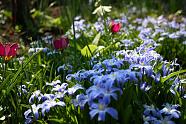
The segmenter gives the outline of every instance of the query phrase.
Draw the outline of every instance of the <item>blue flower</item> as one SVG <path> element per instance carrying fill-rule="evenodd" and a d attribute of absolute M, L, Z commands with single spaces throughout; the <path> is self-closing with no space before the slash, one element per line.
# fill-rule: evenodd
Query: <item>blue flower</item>
<path fill-rule="evenodd" d="M 110 77 L 110 81 L 112 78 L 113 82 L 114 80 L 118 85 L 119 86 L 123 87 L 123 84 L 130 80 L 130 78 L 132 82 L 133 79 L 137 80 L 136 75 L 132 72 L 130 71 L 132 70 L 127 70 L 129 69 L 125 70 L 121 70 L 111 73 L 109 77 Z"/>
<path fill-rule="evenodd" d="M 134 45 L 134 42 L 130 40 L 126 39 L 121 41 L 123 43 L 119 46 L 125 46 L 127 48 Z"/>
<path fill-rule="evenodd" d="M 64 91 L 56 92 L 55 93 L 55 98 L 60 98 L 58 99 L 62 100 L 68 91 L 66 90 L 62 90 Z"/>
<path fill-rule="evenodd" d="M 159 73 L 155 74 L 154 72 L 154 75 L 151 76 L 157 84 L 158 83 L 160 82 L 160 78 L 161 74 Z"/>
<path fill-rule="evenodd" d="M 80 73 L 81 80 L 88 80 L 89 81 L 92 76 L 100 75 L 102 73 L 100 71 L 94 70 L 88 70 Z"/>
<path fill-rule="evenodd" d="M 183 98 L 186 99 L 186 94 L 184 94 Z"/>
<path fill-rule="evenodd" d="M 133 71 L 132 71 L 129 69 L 125 70 L 118 71 L 118 73 L 123 72 L 123 76 L 124 74 L 126 78 L 127 76 L 129 79 L 129 81 L 138 81 L 138 77 L 140 80 L 142 77 L 141 73 Z"/>
<path fill-rule="evenodd" d="M 46 85 L 51 86 L 56 86 L 57 84 L 61 84 L 61 81 L 59 80 L 55 80 L 57 81 L 53 81 L 50 83 L 46 83 Z"/>
<path fill-rule="evenodd" d="M 39 109 L 41 108 L 41 104 L 38 104 L 36 107 L 36 104 L 32 104 L 34 105 L 31 105 L 31 109 L 28 109 L 28 110 L 24 112 L 25 119 L 29 119 L 29 121 L 32 117 L 33 119 L 33 116 L 29 114 L 33 113 L 34 116 L 36 120 L 39 118 Z"/>
<path fill-rule="evenodd" d="M 121 93 L 119 94 L 122 94 L 122 90 L 120 88 L 114 87 L 111 83 L 107 82 L 109 83 L 105 83 L 105 87 L 101 89 L 103 94 L 103 97 L 104 101 L 107 101 L 107 103 L 110 103 L 111 97 L 115 99 L 116 101 L 117 99 L 117 92 L 116 94 L 117 91 Z"/>
<path fill-rule="evenodd" d="M 156 61 L 163 60 L 163 59 L 160 54 L 158 54 L 154 49 L 153 51 L 154 47 L 155 46 L 153 46 L 155 42 L 156 41 L 151 40 L 153 41 L 150 40 L 145 42 L 142 45 L 133 50 L 128 50 L 124 52 L 121 53 L 121 52 L 117 54 L 121 54 L 124 55 L 124 60 L 130 63 L 131 64 L 139 64 L 141 65 L 145 63 L 145 65 L 149 65 L 149 66 L 154 62 L 152 61 Z"/>
<path fill-rule="evenodd" d="M 54 91 L 55 97 L 56 98 L 63 99 L 63 98 L 68 91 L 66 89 L 68 85 L 67 83 L 62 83 L 64 84 L 53 86 L 55 87 L 51 90 Z"/>
<path fill-rule="evenodd" d="M 53 99 L 55 98 L 55 95 L 53 94 L 45 94 L 41 97 L 42 101 Z"/>
<path fill-rule="evenodd" d="M 77 84 L 72 87 L 67 89 L 69 90 L 67 91 L 69 95 L 70 95 L 74 94 L 77 90 L 81 89 L 85 89 L 79 84 Z"/>
<path fill-rule="evenodd" d="M 59 52 L 55 50 L 50 52 L 49 53 L 48 51 L 47 56 L 51 56 L 59 53 Z"/>
<path fill-rule="evenodd" d="M 110 107 L 109 108 L 105 102 L 100 100 L 99 103 L 95 103 L 91 104 L 90 108 L 91 110 L 89 113 L 91 117 L 91 119 L 94 118 L 95 115 L 98 114 L 98 121 L 105 121 L 105 119 L 106 113 L 107 113 L 113 117 L 114 119 L 118 119 L 118 114 L 117 110 L 113 109 L 115 108 Z"/>
<path fill-rule="evenodd" d="M 69 81 L 73 80 L 74 79 L 77 81 L 81 81 L 81 78 L 79 76 L 80 71 L 78 71 L 78 72 L 73 74 L 69 74 L 66 76 L 66 80 Z"/>
<path fill-rule="evenodd" d="M 95 75 L 91 77 L 90 80 L 92 83 L 93 81 L 93 84 L 98 86 L 99 85 L 100 85 L 105 82 L 105 78 L 104 77 L 103 79 L 104 75 Z"/>
<path fill-rule="evenodd" d="M 143 118 L 144 124 L 151 124 L 148 122 L 156 121 L 158 119 L 152 116 L 144 116 L 143 114 Z"/>
<path fill-rule="evenodd" d="M 131 64 L 129 68 L 131 69 L 135 68 L 139 68 L 141 73 L 144 75 L 150 76 L 149 77 L 153 75 L 153 70 L 152 66 L 147 65 L 135 64 Z"/>
<path fill-rule="evenodd" d="M 19 92 L 18 93 L 19 96 L 23 95 L 20 93 L 27 94 L 28 93 L 26 85 L 20 85 L 18 89 Z"/>
<path fill-rule="evenodd" d="M 89 98 L 89 102 L 93 101 L 93 100 L 98 98 L 99 100 L 99 97 L 103 96 L 103 91 L 101 87 L 99 86 L 101 85 L 94 85 L 90 87 L 86 90 L 86 94 L 87 94 Z"/>
<path fill-rule="evenodd" d="M 77 81 L 81 81 L 87 79 L 89 75 L 89 73 L 87 73 L 87 71 L 83 69 L 84 70 L 79 70 L 77 73 L 73 74 L 68 74 L 66 77 L 67 80 L 70 81 L 74 79 Z"/>
<path fill-rule="evenodd" d="M 144 105 L 145 110 L 144 111 L 144 115 L 148 116 L 152 116 L 151 115 L 155 117 L 160 117 L 161 116 L 161 112 L 160 114 L 159 109 L 154 107 L 154 105 L 148 106 L 149 105 Z"/>
<path fill-rule="evenodd" d="M 106 71 L 108 73 L 113 72 L 117 70 L 122 67 L 123 63 L 123 60 L 120 60 L 114 57 L 115 58 L 109 59 L 107 59 L 102 62 L 98 63 L 93 66 L 93 70 L 98 70 L 104 72 L 102 71 Z"/>
<path fill-rule="evenodd" d="M 35 98 L 37 98 L 35 99 L 40 101 L 42 96 L 43 96 L 43 95 L 40 90 L 36 90 L 38 91 L 34 91 L 31 96 L 29 100 L 29 103 L 33 104 L 31 103 L 33 103 Z"/>
<path fill-rule="evenodd" d="M 74 79 L 77 81 L 88 80 L 89 80 L 90 77 L 97 74 L 98 73 L 100 73 L 94 70 L 89 70 L 87 71 L 83 69 L 84 70 L 81 70 L 76 73 L 72 74 L 68 74 L 66 77 L 67 80 L 70 81 Z"/>
<path fill-rule="evenodd" d="M 85 105 L 88 101 L 88 95 L 80 94 L 76 96 L 76 99 L 72 99 L 72 103 L 73 103 L 75 107 L 80 106 L 81 109 L 83 109 Z"/>
<path fill-rule="evenodd" d="M 163 75 L 161 76 L 167 76 L 170 72 L 168 68 L 165 66 L 167 66 L 167 62 L 164 62 L 162 66 Z"/>
<path fill-rule="evenodd" d="M 184 91 L 184 89 L 182 86 L 181 88 L 181 80 L 177 77 L 174 81 L 171 87 L 170 88 L 170 92 L 175 95 L 177 91 L 178 92 Z"/>
<path fill-rule="evenodd" d="M 159 119 L 152 121 L 150 121 L 154 124 L 176 124 L 174 121 L 173 122 L 169 116 L 164 116 L 166 117 L 162 117 L 158 120 Z"/>
<path fill-rule="evenodd" d="M 51 110 L 49 109 L 56 106 L 63 106 L 61 107 L 65 106 L 65 103 L 61 101 L 58 101 L 58 102 L 54 99 L 49 99 L 51 100 L 47 100 L 42 103 L 40 108 L 42 109 L 42 114 L 44 117 L 46 111 L 47 113 Z"/>
<path fill-rule="evenodd" d="M 32 124 L 33 121 L 32 118 L 28 118 L 25 120 L 25 124 Z"/>
<path fill-rule="evenodd" d="M 68 85 L 67 83 L 64 83 L 60 85 L 55 85 L 53 89 L 52 90 L 52 91 L 63 92 L 64 92 Z"/>
<path fill-rule="evenodd" d="M 122 93 L 122 89 L 118 88 L 114 86 L 113 86 L 112 82 L 107 81 L 106 83 L 103 83 L 99 85 L 99 84 L 91 86 L 92 87 L 88 87 L 90 88 L 86 90 L 87 95 L 88 94 L 90 101 L 96 99 L 101 99 L 99 98 L 103 99 L 109 103 L 110 103 L 111 99 L 111 97 L 115 99 L 116 101 L 117 99 L 117 93 L 118 91 L 121 95 Z"/>
<path fill-rule="evenodd" d="M 145 81 L 144 83 L 140 83 L 140 89 L 146 91 L 150 90 L 152 86 L 147 84 Z"/>
<path fill-rule="evenodd" d="M 102 22 L 98 20 L 98 21 L 95 22 L 94 25 L 93 25 L 96 30 L 97 31 L 102 33 L 103 35 L 104 31 L 104 27 L 103 22 Z"/>
<path fill-rule="evenodd" d="M 145 108 L 143 117 L 144 123 L 145 124 L 165 124 L 163 123 L 170 124 L 174 124 L 176 123 L 172 120 L 170 119 L 174 118 L 176 119 L 180 117 L 181 115 L 179 111 L 178 112 L 177 107 L 180 105 L 171 105 L 167 103 L 163 106 L 165 106 L 164 108 L 160 110 L 157 108 L 156 108 L 152 105 L 150 106 L 144 105 Z"/>
<path fill-rule="evenodd" d="M 53 42 L 52 43 L 53 39 L 53 36 L 50 34 L 46 34 L 42 37 L 41 37 L 43 41 L 47 44 L 52 44 Z"/>
<path fill-rule="evenodd" d="M 160 110 L 160 114 L 161 113 L 165 114 L 171 118 L 173 117 L 174 118 L 179 118 L 181 115 L 180 111 L 179 111 L 176 109 L 180 106 L 178 105 L 172 105 L 168 103 L 167 103 L 163 106 L 166 106 L 164 108 Z"/>
<path fill-rule="evenodd" d="M 72 71 L 72 67 L 73 69 L 72 65 L 67 64 L 63 64 L 63 65 L 58 67 L 57 69 L 58 73 L 62 70 L 65 71 L 67 71 L 67 73 L 71 73 Z"/>

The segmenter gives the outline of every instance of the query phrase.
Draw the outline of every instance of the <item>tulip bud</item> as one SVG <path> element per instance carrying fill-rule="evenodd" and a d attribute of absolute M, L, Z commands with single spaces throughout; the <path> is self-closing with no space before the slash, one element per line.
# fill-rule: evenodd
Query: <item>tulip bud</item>
<path fill-rule="evenodd" d="M 113 21 L 111 23 L 111 31 L 112 33 L 116 33 L 120 31 L 119 30 L 121 29 L 122 24 L 121 23 L 117 23 Z"/>
<path fill-rule="evenodd" d="M 70 40 L 66 37 L 63 36 L 58 39 L 54 40 L 53 44 L 55 49 L 62 50 L 68 47 L 69 41 Z"/>
<path fill-rule="evenodd" d="M 18 47 L 18 44 L 16 43 L 10 43 L 4 44 L 0 42 L 0 57 L 1 55 L 4 59 L 6 63 L 7 62 L 12 58 L 15 56 L 16 56 Z"/>

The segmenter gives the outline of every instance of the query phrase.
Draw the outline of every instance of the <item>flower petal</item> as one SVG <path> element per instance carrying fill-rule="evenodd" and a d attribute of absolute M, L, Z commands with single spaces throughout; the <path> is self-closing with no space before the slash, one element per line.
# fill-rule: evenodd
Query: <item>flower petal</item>
<path fill-rule="evenodd" d="M 115 119 L 117 120 L 118 118 L 118 114 L 117 110 L 114 110 L 116 109 L 109 107 L 111 108 L 107 108 L 106 111 L 109 115 L 110 115 Z"/>

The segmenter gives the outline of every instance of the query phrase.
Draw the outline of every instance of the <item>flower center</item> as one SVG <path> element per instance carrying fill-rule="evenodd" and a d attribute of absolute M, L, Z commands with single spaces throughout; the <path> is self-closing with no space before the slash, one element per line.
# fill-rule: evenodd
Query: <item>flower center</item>
<path fill-rule="evenodd" d="M 104 110 L 104 105 L 103 104 L 99 104 L 98 108 L 100 109 L 98 110 Z"/>
<path fill-rule="evenodd" d="M 5 61 L 9 61 L 12 57 L 13 56 L 5 56 L 4 59 Z"/>

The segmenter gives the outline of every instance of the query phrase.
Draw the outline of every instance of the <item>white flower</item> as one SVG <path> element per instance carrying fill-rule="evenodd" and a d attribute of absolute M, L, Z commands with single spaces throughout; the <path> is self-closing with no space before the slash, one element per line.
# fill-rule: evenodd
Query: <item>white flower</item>
<path fill-rule="evenodd" d="M 110 6 L 101 6 L 101 5 L 95 9 L 92 14 L 96 14 L 100 16 L 103 16 L 106 12 L 110 12 L 112 7 Z"/>

